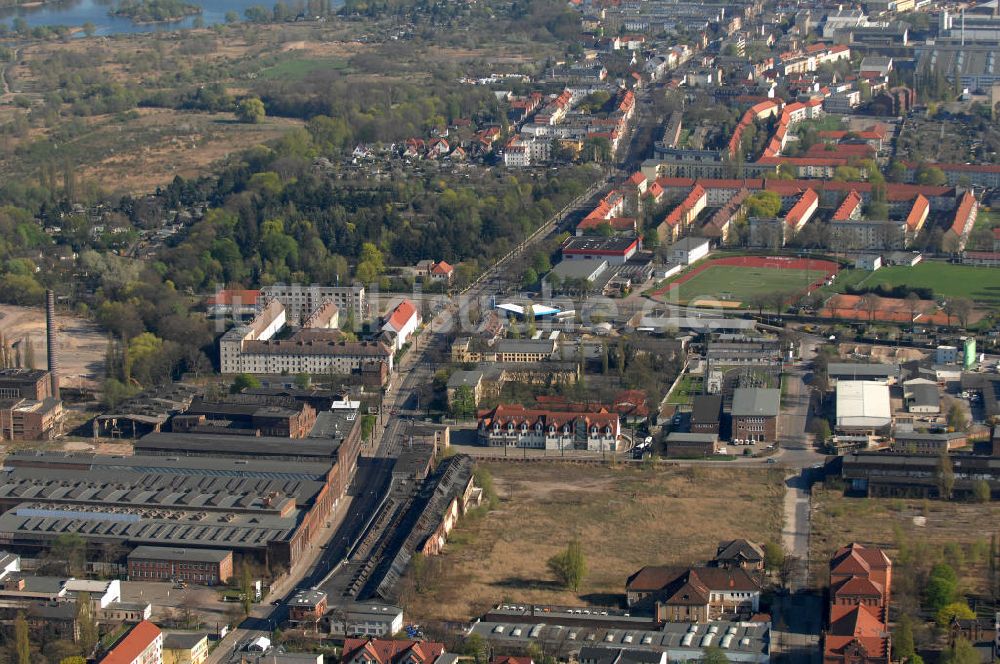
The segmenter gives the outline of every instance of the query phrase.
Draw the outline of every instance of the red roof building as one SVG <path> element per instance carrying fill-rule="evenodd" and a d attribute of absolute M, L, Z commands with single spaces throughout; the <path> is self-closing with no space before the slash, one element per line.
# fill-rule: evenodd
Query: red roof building
<path fill-rule="evenodd" d="M 560 411 L 536 409 L 530 409 L 518 404 L 501 404 L 492 410 L 480 413 L 479 426 L 479 437 L 485 444 L 495 447 L 512 447 L 556 450 L 583 449 L 593 451 L 616 451 L 621 430 L 618 414 L 602 410 L 598 412 Z"/>
<path fill-rule="evenodd" d="M 451 279 L 454 272 L 454 267 L 444 261 L 440 261 L 432 266 L 429 271 L 429 275 L 432 280 L 450 282 Z"/>
<path fill-rule="evenodd" d="M 446 651 L 443 643 L 411 640 L 346 638 L 344 644 L 341 660 L 344 664 L 431 664 Z"/>
<path fill-rule="evenodd" d="M 819 199 L 817 193 L 812 189 L 807 189 L 789 211 L 785 218 L 786 224 L 791 231 L 796 232 L 800 230 L 811 218 L 818 208 Z"/>
<path fill-rule="evenodd" d="M 951 237 L 955 243 L 954 251 L 959 251 L 963 249 L 965 242 L 975 223 L 978 211 L 978 202 L 975 197 L 971 192 L 966 191 L 962 196 L 956 209 L 952 224 L 950 228 L 946 233 L 946 237 Z"/>
<path fill-rule="evenodd" d="M 852 189 L 837 208 L 832 217 L 832 221 L 846 221 L 856 219 L 860 216 L 861 210 L 862 199 L 856 190 Z"/>
<path fill-rule="evenodd" d="M 830 624 L 824 635 L 824 664 L 890 664 L 891 644 L 887 625 L 892 579 L 892 563 L 881 549 L 853 543 L 836 551 L 830 562 Z"/>
<path fill-rule="evenodd" d="M 161 630 L 154 624 L 148 620 L 144 620 L 130 629 L 126 635 L 100 660 L 100 664 L 162 664 L 163 660 L 162 653 L 163 636 Z"/>
<path fill-rule="evenodd" d="M 415 304 L 407 298 L 399 303 L 387 317 L 381 329 L 393 337 L 393 346 L 395 350 L 401 349 L 420 324 L 420 314 Z"/>
<path fill-rule="evenodd" d="M 930 208 L 929 201 L 922 194 L 918 194 L 906 218 L 907 231 L 913 234 L 919 233 L 927 219 Z"/>

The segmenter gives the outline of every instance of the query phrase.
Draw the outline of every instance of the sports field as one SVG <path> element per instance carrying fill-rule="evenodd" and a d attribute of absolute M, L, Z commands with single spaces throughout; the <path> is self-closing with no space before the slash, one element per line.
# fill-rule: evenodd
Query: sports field
<path fill-rule="evenodd" d="M 841 273 L 833 287 L 842 292 L 848 285 L 874 287 L 882 284 L 892 287 L 903 285 L 920 288 L 931 288 L 937 298 L 960 297 L 967 297 L 978 303 L 996 308 L 1000 306 L 1000 268 L 959 265 L 942 262 L 925 261 L 913 266 L 898 266 L 886 267 L 873 272 L 854 270 Z"/>
<path fill-rule="evenodd" d="M 823 283 L 827 276 L 837 271 L 837 265 L 831 262 L 808 259 L 769 257 L 728 257 L 707 262 L 686 273 L 652 295 L 664 301 L 686 304 L 729 308 L 748 307 L 756 296 L 778 293 L 803 293 Z"/>

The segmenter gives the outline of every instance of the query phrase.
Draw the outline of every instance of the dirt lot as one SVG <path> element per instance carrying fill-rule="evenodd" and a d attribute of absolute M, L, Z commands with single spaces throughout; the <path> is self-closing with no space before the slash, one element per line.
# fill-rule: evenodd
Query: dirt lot
<path fill-rule="evenodd" d="M 419 622 L 426 619 L 467 620 L 500 601 L 570 604 L 616 604 L 623 592 L 626 577 L 646 564 L 694 564 L 713 556 L 718 540 L 744 537 L 760 541 L 779 539 L 782 491 L 780 474 L 761 469 L 682 468 L 660 471 L 543 463 L 535 464 L 487 464 L 500 499 L 499 507 L 483 518 L 465 520 L 453 531 L 445 554 L 429 561 L 431 589 L 403 594 L 408 616 Z M 546 559 L 563 549 L 574 536 L 582 541 L 589 570 L 579 594 L 558 588 L 546 568 Z"/>
<path fill-rule="evenodd" d="M 902 546 L 913 552 L 926 549 L 921 555 L 929 565 L 946 556 L 951 560 L 954 554 L 943 554 L 943 546 L 958 543 L 963 560 L 952 563 L 962 578 L 964 587 L 974 592 L 983 592 L 987 573 L 985 556 L 980 555 L 984 547 L 987 552 L 991 531 L 986 524 L 1000 524 L 1000 503 L 986 505 L 954 502 L 895 499 L 844 497 L 840 491 L 825 490 L 817 486 L 813 492 L 812 536 L 810 541 L 811 577 L 821 584 L 827 581 L 827 563 L 831 554 L 839 547 L 853 541 L 877 545 L 885 549 L 890 558 L 898 559 Z"/>
<path fill-rule="evenodd" d="M 105 356 L 107 348 L 107 336 L 94 323 L 57 311 L 56 319 L 60 349 L 60 369 L 63 385 L 77 387 L 82 384 L 97 385 L 93 381 L 103 377 Z M 47 366 L 45 334 L 45 318 L 44 309 L 0 304 L 0 331 L 10 343 L 29 336 L 33 346 L 36 367 L 41 368 Z"/>
<path fill-rule="evenodd" d="M 259 124 L 248 125 L 235 122 L 231 113 L 203 113 L 175 111 L 166 109 L 144 109 L 139 118 L 128 123 L 125 128 L 111 121 L 101 133 L 118 136 L 119 144 L 132 144 L 133 150 L 119 150 L 83 169 L 84 178 L 102 183 L 104 187 L 117 193 L 134 193 L 146 192 L 171 181 L 176 176 L 195 178 L 208 168 L 247 147 L 277 138 L 289 128 L 302 126 L 302 121 L 280 118 L 266 118 Z"/>

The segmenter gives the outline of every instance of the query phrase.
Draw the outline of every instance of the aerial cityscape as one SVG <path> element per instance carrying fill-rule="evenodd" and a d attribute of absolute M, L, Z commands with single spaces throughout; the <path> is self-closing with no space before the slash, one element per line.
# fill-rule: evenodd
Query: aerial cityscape
<path fill-rule="evenodd" d="M 814 0 L 275 0 L 0 0 L 0 664 L 1000 664 L 1000 0 Z"/>

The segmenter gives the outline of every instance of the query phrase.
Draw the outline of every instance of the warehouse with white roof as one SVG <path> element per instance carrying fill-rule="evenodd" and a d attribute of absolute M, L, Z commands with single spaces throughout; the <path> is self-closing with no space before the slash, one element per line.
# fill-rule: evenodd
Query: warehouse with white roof
<path fill-rule="evenodd" d="M 839 380 L 836 389 L 836 433 L 855 435 L 873 435 L 887 433 L 891 426 L 892 420 L 889 387 L 886 383 L 878 381 L 861 381 Z"/>

